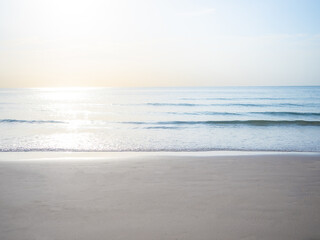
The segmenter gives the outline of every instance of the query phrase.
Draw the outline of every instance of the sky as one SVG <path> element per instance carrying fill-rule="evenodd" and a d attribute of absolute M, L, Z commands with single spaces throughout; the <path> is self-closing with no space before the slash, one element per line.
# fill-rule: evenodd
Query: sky
<path fill-rule="evenodd" d="M 0 0 L 0 87 L 142 87 L 171 86 L 260 86 L 320 85 L 320 0 L 194 0 L 25 0 Z"/>

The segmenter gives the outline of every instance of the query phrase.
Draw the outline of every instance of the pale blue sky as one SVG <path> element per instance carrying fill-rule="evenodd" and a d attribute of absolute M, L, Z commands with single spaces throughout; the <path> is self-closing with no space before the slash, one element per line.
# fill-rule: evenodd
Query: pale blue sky
<path fill-rule="evenodd" d="M 320 85 L 320 1 L 302 0 L 258 0 L 216 1 L 202 0 L 192 1 L 164 0 L 160 1 L 142 0 L 131 1 L 127 0 L 110 1 L 96 0 L 1 0 L 0 5 L 0 87 L 113 86 L 218 86 L 241 85 Z"/>

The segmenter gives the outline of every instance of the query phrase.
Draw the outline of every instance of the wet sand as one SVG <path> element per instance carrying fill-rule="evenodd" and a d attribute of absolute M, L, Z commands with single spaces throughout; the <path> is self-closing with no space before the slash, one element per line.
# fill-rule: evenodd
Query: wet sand
<path fill-rule="evenodd" d="M 302 154 L 278 153 L 268 154 L 256 153 L 250 154 L 224 153 L 220 154 L 198 153 L 57 153 L 0 153 L 0 239 L 9 240 L 53 239 L 57 240 L 72 239 L 82 240 L 87 239 L 95 240 L 106 239 L 172 240 L 176 239 L 187 240 L 210 240 L 214 239 L 237 240 L 241 239 L 278 240 L 313 240 L 320 239 L 320 154 Z"/>

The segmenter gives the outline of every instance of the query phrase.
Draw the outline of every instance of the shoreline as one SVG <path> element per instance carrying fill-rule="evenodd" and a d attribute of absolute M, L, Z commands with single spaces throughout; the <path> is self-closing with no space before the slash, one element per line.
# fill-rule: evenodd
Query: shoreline
<path fill-rule="evenodd" d="M 56 158 L 71 159 L 85 159 L 89 158 L 93 160 L 92 158 L 97 159 L 120 158 L 147 157 L 157 156 L 164 157 L 208 157 L 249 156 L 269 156 L 267 155 L 275 156 L 279 155 L 280 156 L 320 156 L 320 152 L 301 152 L 271 151 L 144 151 L 139 151 L 107 152 L 70 152 L 40 151 L 38 152 L 0 152 L 0 161 L 7 161 L 30 160 L 52 159 Z M 10 159 L 14 154 L 14 159 L 7 160 L 8 156 Z M 48 159 L 48 154 L 50 156 Z"/>

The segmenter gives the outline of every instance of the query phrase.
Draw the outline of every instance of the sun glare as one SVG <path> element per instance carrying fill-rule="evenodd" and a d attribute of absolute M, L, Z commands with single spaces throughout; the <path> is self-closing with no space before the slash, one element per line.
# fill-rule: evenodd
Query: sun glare
<path fill-rule="evenodd" d="M 77 42 L 93 37 L 96 37 L 100 35 L 112 33 L 120 29 L 122 22 L 126 20 L 125 8 L 122 6 L 121 1 L 104 1 L 100 0 L 96 1 L 78 0 L 58 0 L 56 1 L 40 1 L 36 3 L 42 11 L 36 12 L 42 20 L 40 24 L 41 26 L 41 31 L 45 32 L 50 37 L 60 40 L 73 40 Z"/>
<path fill-rule="evenodd" d="M 43 93 L 42 92 L 42 97 L 44 100 L 56 102 L 61 102 L 65 103 L 72 102 L 76 102 L 82 99 L 86 99 L 88 95 L 88 90 L 92 89 L 90 88 L 73 87 L 69 88 L 46 88 L 42 89 Z"/>

